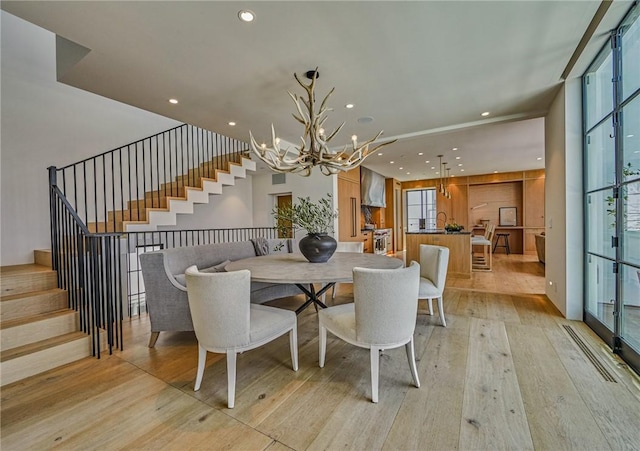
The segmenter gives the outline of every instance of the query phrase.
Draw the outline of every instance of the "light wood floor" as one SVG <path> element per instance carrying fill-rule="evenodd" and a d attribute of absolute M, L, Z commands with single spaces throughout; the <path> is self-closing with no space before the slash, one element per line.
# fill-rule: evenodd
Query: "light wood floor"
<path fill-rule="evenodd" d="M 99 359 L 89 358 L 3 388 L 1 412 L 2 451 L 34 449 L 228 449 L 251 450 L 321 449 L 396 450 L 554 449 L 605 450 L 640 449 L 640 382 L 583 323 L 564 320 L 543 294 L 542 266 L 526 256 L 497 256 L 494 273 L 475 273 L 471 280 L 450 280 L 444 297 L 448 328 L 441 327 L 437 316 L 419 315 L 415 338 L 421 389 L 413 387 L 403 348 L 385 351 L 381 359 L 379 404 L 370 403 L 369 352 L 330 338 L 325 369 L 318 368 L 317 315 L 312 307 L 298 317 L 300 370 L 291 371 L 287 336 L 238 357 L 236 409 L 226 409 L 226 365 L 223 356 L 210 354 L 201 391 L 192 392 L 198 354 L 193 333 L 162 333 L 154 350 L 145 347 L 149 336 L 147 316 L 125 321 L 125 350 Z M 570 325 L 616 382 L 606 381 L 562 326 Z M 301 303 L 300 297 L 278 301 L 277 306 L 293 309 Z M 335 302 L 349 302 L 350 286 L 343 284 Z"/>

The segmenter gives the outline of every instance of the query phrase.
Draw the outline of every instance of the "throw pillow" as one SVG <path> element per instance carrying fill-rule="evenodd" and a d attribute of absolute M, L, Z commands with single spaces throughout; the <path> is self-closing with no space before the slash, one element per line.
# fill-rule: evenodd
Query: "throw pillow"
<path fill-rule="evenodd" d="M 230 260 L 226 260 L 224 261 L 211 267 L 200 269 L 198 270 L 203 273 L 208 273 L 225 272 L 225 266 L 231 262 Z"/>
<path fill-rule="evenodd" d="M 199 272 L 204 273 L 210 273 L 225 272 L 225 266 L 231 262 L 229 259 L 211 267 L 199 269 Z M 177 282 L 183 286 L 186 286 L 186 279 L 185 274 L 177 274 L 173 276 Z"/>

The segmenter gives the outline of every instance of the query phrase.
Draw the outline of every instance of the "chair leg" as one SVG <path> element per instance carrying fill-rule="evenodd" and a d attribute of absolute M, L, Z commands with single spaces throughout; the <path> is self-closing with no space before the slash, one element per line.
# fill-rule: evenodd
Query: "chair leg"
<path fill-rule="evenodd" d="M 371 384 L 372 402 L 377 404 L 378 400 L 379 374 L 380 347 L 372 346 L 370 350 L 371 372 Z"/>
<path fill-rule="evenodd" d="M 298 371 L 298 352 L 297 329 L 297 325 L 296 323 L 289 333 L 290 343 L 290 349 L 292 361 L 292 366 L 294 371 Z"/>
<path fill-rule="evenodd" d="M 441 295 L 438 299 L 438 303 L 439 315 L 443 326 L 446 327 L 446 323 L 445 318 L 443 307 L 443 295 Z"/>
<path fill-rule="evenodd" d="M 325 363 L 326 345 L 327 335 L 327 329 L 320 323 L 319 338 L 319 365 L 322 369 Z"/>
<path fill-rule="evenodd" d="M 207 350 L 200 345 L 198 345 L 199 354 L 198 361 L 198 366 L 196 379 L 194 387 L 194 391 L 199 391 L 203 377 L 206 362 Z"/>
<path fill-rule="evenodd" d="M 405 347 L 410 368 L 412 376 L 414 381 L 414 385 L 419 388 L 420 386 L 420 382 L 418 376 L 415 358 L 415 353 L 413 336 L 410 341 L 404 345 Z"/>
<path fill-rule="evenodd" d="M 429 315 L 432 316 L 433 314 L 433 309 L 432 298 L 428 298 L 427 300 L 428 306 Z"/>
<path fill-rule="evenodd" d="M 153 348 L 159 336 L 159 332 L 152 332 L 149 341 L 148 346 L 149 348 Z"/>
<path fill-rule="evenodd" d="M 237 355 L 235 350 L 228 350 L 227 353 L 228 392 L 228 408 L 230 409 L 234 408 L 235 402 L 235 394 L 236 372 L 236 361 Z"/>
<path fill-rule="evenodd" d="M 336 288 L 338 284 L 336 283 L 335 283 L 332 288 L 332 299 L 335 299 L 336 289 Z"/>

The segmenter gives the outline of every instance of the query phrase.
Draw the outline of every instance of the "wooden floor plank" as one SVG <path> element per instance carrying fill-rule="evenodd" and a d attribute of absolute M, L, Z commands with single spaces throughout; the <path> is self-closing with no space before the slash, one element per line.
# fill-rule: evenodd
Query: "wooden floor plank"
<path fill-rule="evenodd" d="M 515 323 L 520 324 L 521 320 L 513 301 L 513 295 L 498 293 L 491 296 L 491 301 L 486 303 L 487 309 L 487 318 L 498 321 L 502 321 L 506 323 Z"/>
<path fill-rule="evenodd" d="M 609 382 L 604 380 L 578 347 L 561 328 L 543 329 L 563 363 L 563 364 L 610 446 L 613 450 L 638 450 L 640 442 L 640 403 L 634 393 L 630 392 L 626 384 Z"/>
<path fill-rule="evenodd" d="M 503 322 L 471 318 L 471 324 L 467 370 L 460 433 L 460 449 L 534 449 L 521 396 L 505 328 Z"/>
<path fill-rule="evenodd" d="M 370 403 L 370 374 L 368 352 L 330 336 L 325 369 L 318 368 L 318 319 L 313 307 L 298 315 L 300 371 L 292 372 L 287 336 L 240 356 L 235 409 L 226 409 L 226 363 L 223 355 L 209 353 L 202 390 L 192 392 L 197 363 L 197 342 L 193 332 L 161 333 L 155 348 L 147 348 L 150 330 L 147 314 L 123 322 L 125 349 L 99 359 L 88 358 L 3 387 L 0 416 L 2 449 L 231 449 L 272 451 L 339 448 L 375 450 L 452 449 L 596 449 L 637 449 L 640 414 L 640 378 L 634 376 L 583 323 L 564 320 L 544 294 L 544 278 L 538 263 L 530 257 L 500 254 L 491 273 L 475 273 L 466 281 L 448 280 L 444 300 L 447 328 L 441 327 L 438 315 L 418 314 L 414 339 L 422 388 L 413 387 L 403 349 L 385 351 L 381 359 L 379 404 Z M 572 324 L 619 381 L 606 383 L 566 334 L 561 325 Z M 294 311 L 304 301 L 298 296 L 268 303 Z M 333 303 L 352 302 L 352 285 L 342 284 Z"/>
<path fill-rule="evenodd" d="M 371 383 L 369 350 L 360 348 L 350 349 L 348 344 L 346 350 L 353 353 L 353 362 L 348 369 L 343 365 L 339 367 L 336 376 L 352 387 L 342 399 L 308 448 L 309 450 L 328 449 L 380 449 L 400 407 L 408 392 L 420 391 L 413 383 L 404 347 L 384 351 L 380 356 L 379 381 L 379 404 L 371 403 Z"/>
<path fill-rule="evenodd" d="M 521 391 L 534 444 L 537 449 L 591 449 L 604 450 L 609 449 L 609 445 L 600 430 L 591 412 L 585 404 L 572 380 L 566 371 L 544 331 L 536 327 L 510 324 L 506 326 L 518 378 L 518 383 Z"/>
<path fill-rule="evenodd" d="M 459 317 L 450 317 L 448 328 L 434 328 L 422 357 L 418 370 L 421 383 L 420 390 L 411 392 L 411 396 L 407 396 L 384 443 L 384 449 L 389 450 L 433 449 L 438 450 L 457 449 L 459 437 L 468 348 L 470 323 L 469 318 Z"/>

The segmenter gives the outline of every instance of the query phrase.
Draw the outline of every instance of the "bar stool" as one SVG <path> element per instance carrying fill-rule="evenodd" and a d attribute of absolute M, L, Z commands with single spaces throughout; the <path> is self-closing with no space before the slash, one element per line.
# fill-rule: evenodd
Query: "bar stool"
<path fill-rule="evenodd" d="M 505 248 L 506 254 L 508 255 L 510 254 L 509 239 L 510 234 L 508 233 L 497 233 L 496 236 L 496 241 L 494 245 L 493 252 L 495 253 L 496 248 L 500 247 Z M 502 237 L 503 243 L 504 244 L 500 244 L 500 241 Z"/>

